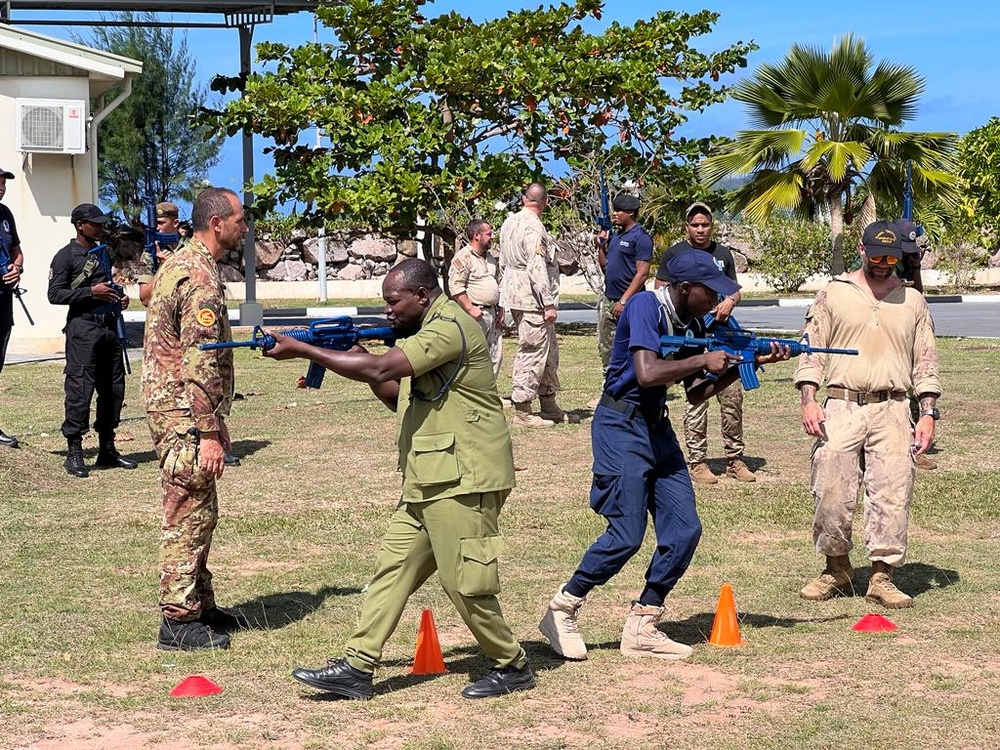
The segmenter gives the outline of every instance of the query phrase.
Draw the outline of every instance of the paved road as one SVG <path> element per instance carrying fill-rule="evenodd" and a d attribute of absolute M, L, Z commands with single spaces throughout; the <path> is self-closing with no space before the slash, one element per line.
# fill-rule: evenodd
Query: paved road
<path fill-rule="evenodd" d="M 940 336 L 954 336 L 1000 338 L 1000 298 L 995 302 L 932 303 L 929 307 L 934 320 L 936 333 Z M 737 309 L 736 318 L 744 328 L 760 330 L 797 332 L 803 328 L 806 307 L 793 307 L 779 306 L 757 307 L 752 306 Z M 558 319 L 563 322 L 580 322 L 593 323 L 597 320 L 595 312 L 586 310 L 562 310 Z"/>

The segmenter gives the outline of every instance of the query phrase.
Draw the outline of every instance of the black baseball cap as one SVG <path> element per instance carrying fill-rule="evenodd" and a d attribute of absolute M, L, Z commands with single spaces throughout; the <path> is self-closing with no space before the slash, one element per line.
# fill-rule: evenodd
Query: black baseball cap
<path fill-rule="evenodd" d="M 716 263 L 711 254 L 699 249 L 683 250 L 670 258 L 667 263 L 667 272 L 672 283 L 683 282 L 700 283 L 711 289 L 722 296 L 730 296 L 739 291 L 740 287 L 737 283 L 728 277 Z"/>
<path fill-rule="evenodd" d="M 612 205 L 613 209 L 623 211 L 638 211 L 640 205 L 640 201 L 636 196 L 629 194 L 620 194 L 614 198 Z"/>
<path fill-rule="evenodd" d="M 868 257 L 888 256 L 901 259 L 903 254 L 901 234 L 895 222 L 880 220 L 870 224 L 865 228 L 862 238 L 862 244 Z"/>
<path fill-rule="evenodd" d="M 96 205 L 88 203 L 83 203 L 75 207 L 71 214 L 71 223 L 75 225 L 81 222 L 85 221 L 96 224 L 102 224 L 107 222 L 111 217 L 104 214 Z"/>
<path fill-rule="evenodd" d="M 10 179 L 14 179 L 15 175 L 11 172 L 1 167 L 0 168 L 0 178 Z"/>

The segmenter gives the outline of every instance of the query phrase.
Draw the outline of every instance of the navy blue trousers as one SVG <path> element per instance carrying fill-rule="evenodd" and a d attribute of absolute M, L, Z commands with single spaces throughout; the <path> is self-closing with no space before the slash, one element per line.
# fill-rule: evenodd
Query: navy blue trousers
<path fill-rule="evenodd" d="M 668 419 L 664 415 L 648 419 L 638 412 L 624 414 L 602 405 L 597 408 L 592 422 L 593 478 L 590 500 L 592 509 L 607 520 L 607 529 L 587 550 L 565 590 L 575 596 L 582 597 L 595 587 L 604 584 L 620 571 L 642 546 L 648 517 L 652 519 L 657 546 L 646 572 L 646 585 L 638 601 L 644 605 L 660 606 L 686 570 L 698 545 L 702 528 L 696 509 L 694 492 L 684 456 Z"/>

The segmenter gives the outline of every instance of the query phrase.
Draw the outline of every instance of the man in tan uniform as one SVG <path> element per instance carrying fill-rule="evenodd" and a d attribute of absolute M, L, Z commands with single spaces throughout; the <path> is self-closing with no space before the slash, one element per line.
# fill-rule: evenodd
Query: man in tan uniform
<path fill-rule="evenodd" d="M 174 203 L 165 201 L 157 204 L 155 208 L 156 224 L 155 230 L 161 234 L 179 234 L 179 207 Z M 148 307 L 152 292 L 152 283 L 155 275 L 154 266 L 154 258 L 149 250 L 145 250 L 141 257 L 141 272 L 137 279 L 140 300 L 144 307 Z M 162 264 L 175 250 L 177 246 L 161 246 L 158 241 L 155 248 L 157 265 Z"/>
<path fill-rule="evenodd" d="M 241 199 L 229 189 L 211 188 L 200 193 L 191 212 L 195 237 L 165 260 L 155 277 L 145 327 L 142 391 L 152 438 L 159 458 L 164 509 L 159 558 L 161 567 L 160 608 L 163 616 L 157 647 L 168 650 L 193 650 L 229 647 L 228 632 L 247 625 L 244 619 L 216 607 L 211 573 L 206 564 L 218 515 L 216 480 L 224 473 L 224 456 L 231 443 L 226 423 L 233 394 L 233 350 L 199 351 L 198 344 L 232 340 L 222 284 L 216 261 L 240 244 L 247 230 Z"/>
<path fill-rule="evenodd" d="M 489 673 L 462 691 L 465 698 L 485 698 L 533 688 L 536 684 L 524 652 L 503 617 L 497 597 L 500 590 L 498 516 L 514 483 L 511 438 L 497 391 L 483 331 L 456 303 L 443 295 L 434 270 L 423 260 L 406 259 L 389 271 L 382 285 L 387 318 L 402 340 L 382 355 L 359 350 L 344 352 L 321 349 L 277 333 L 276 346 L 265 354 L 278 359 L 303 357 L 345 377 L 368 383 L 376 396 L 399 416 L 399 466 L 403 477 L 401 498 L 384 536 L 357 626 L 341 659 L 331 659 L 325 668 L 293 670 L 293 677 L 309 686 L 347 698 L 365 700 L 374 696 L 372 675 L 411 595 L 436 571 L 440 584 L 493 665 Z"/>
<path fill-rule="evenodd" d="M 480 218 L 469 222 L 466 232 L 469 243 L 454 256 L 448 273 L 449 291 L 453 299 L 470 315 L 479 322 L 485 333 L 495 378 L 499 375 L 503 355 L 501 335 L 505 312 L 499 305 L 498 265 L 493 255 L 489 252 L 493 234 L 491 226 Z"/>
<path fill-rule="evenodd" d="M 512 399 L 515 424 L 531 427 L 550 427 L 553 423 L 565 421 L 566 415 L 556 402 L 555 395 L 560 389 L 558 375 L 558 344 L 555 331 L 558 304 L 559 270 L 555 255 L 555 245 L 540 219 L 549 199 L 545 185 L 530 183 L 522 193 L 522 210 L 506 219 L 500 231 L 500 306 L 511 311 L 518 334 L 518 343 L 512 370 Z M 537 395 L 541 404 L 540 416 L 531 414 L 531 403 Z"/>
<path fill-rule="evenodd" d="M 834 279 L 816 298 L 807 315 L 806 330 L 814 347 L 857 348 L 860 356 L 803 354 L 793 380 L 801 393 L 803 424 L 806 433 L 817 438 L 812 457 L 811 490 L 815 504 L 813 535 L 817 550 L 826 556 L 826 569 L 799 593 L 808 600 L 825 600 L 853 589 L 853 569 L 850 563 L 852 519 L 862 481 L 865 489 L 865 544 L 873 569 L 866 596 L 888 608 L 912 607 L 912 599 L 892 582 L 893 571 L 905 560 L 909 510 L 914 480 L 914 456 L 925 452 L 933 439 L 941 388 L 933 324 L 923 295 L 904 285 L 892 270 L 903 254 L 898 230 L 893 223 L 879 220 L 866 227 L 862 241 L 864 255 L 862 268 Z M 912 387 L 922 407 L 915 427 L 910 421 L 907 390 Z M 822 405 L 816 400 L 818 389 L 826 382 L 826 397 Z"/>

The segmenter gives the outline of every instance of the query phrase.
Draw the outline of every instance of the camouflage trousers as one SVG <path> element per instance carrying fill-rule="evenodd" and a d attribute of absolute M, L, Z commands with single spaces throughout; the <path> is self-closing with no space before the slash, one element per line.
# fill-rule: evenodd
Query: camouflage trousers
<path fill-rule="evenodd" d="M 218 516 L 218 506 L 215 477 L 204 473 L 198 463 L 198 440 L 187 431 L 194 426 L 187 415 L 150 412 L 147 418 L 160 465 L 160 476 L 163 495 L 163 519 L 161 528 L 158 561 L 161 569 L 159 605 L 164 617 L 181 621 L 196 620 L 203 611 L 216 607 L 211 575 L 206 565 Z"/>
<path fill-rule="evenodd" d="M 602 364 L 603 372 L 606 376 L 618 320 L 612 314 L 616 301 L 602 295 L 598 303 L 597 314 L 597 343 L 598 353 Z"/>
<path fill-rule="evenodd" d="M 721 432 L 726 457 L 730 460 L 742 458 L 745 447 L 743 435 L 743 390 L 741 384 L 738 380 L 714 396 L 720 404 Z M 690 465 L 706 461 L 708 454 L 708 412 L 710 399 L 696 405 L 685 402 L 684 423 L 685 439 Z"/>
<path fill-rule="evenodd" d="M 862 482 L 864 486 L 864 540 L 869 559 L 898 567 L 905 561 L 909 508 L 914 482 L 915 469 L 911 453 L 912 431 L 907 400 L 894 400 L 861 406 L 845 400 L 828 398 L 824 404 L 826 439 L 817 441 L 812 452 L 811 492 L 815 503 L 813 534 L 816 549 L 822 554 L 830 556 L 847 555 L 852 548 L 852 521 Z"/>
<path fill-rule="evenodd" d="M 559 353 L 554 324 L 547 324 L 541 312 L 513 310 L 512 314 L 517 330 L 518 339 L 516 352 L 512 368 L 512 403 L 530 402 L 537 396 L 555 395 L 560 389 L 558 375 Z"/>
<path fill-rule="evenodd" d="M 497 323 L 498 308 L 494 306 L 480 307 L 482 313 L 479 322 L 486 336 L 490 358 L 493 366 L 494 378 L 498 377 L 501 369 L 503 353 L 502 340 L 502 332 Z M 502 326 L 503 321 L 499 321 Z"/>

